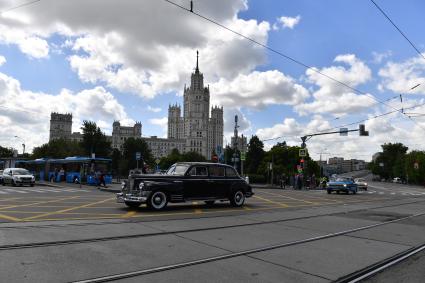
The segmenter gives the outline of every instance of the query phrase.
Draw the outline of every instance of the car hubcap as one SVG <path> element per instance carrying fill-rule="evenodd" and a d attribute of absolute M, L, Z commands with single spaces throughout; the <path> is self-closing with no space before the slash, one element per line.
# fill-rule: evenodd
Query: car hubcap
<path fill-rule="evenodd" d="M 152 197 L 152 206 L 157 209 L 160 209 L 164 207 L 166 202 L 166 198 L 165 194 L 161 192 L 156 192 Z"/>
<path fill-rule="evenodd" d="M 239 193 L 238 191 L 235 195 L 235 202 L 237 205 L 241 205 L 243 203 L 244 197 L 243 193 L 239 191 Z"/>

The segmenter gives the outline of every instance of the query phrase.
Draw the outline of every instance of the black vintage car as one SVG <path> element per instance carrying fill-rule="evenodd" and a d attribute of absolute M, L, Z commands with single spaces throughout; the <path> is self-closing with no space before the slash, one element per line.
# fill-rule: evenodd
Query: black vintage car
<path fill-rule="evenodd" d="M 137 207 L 144 203 L 150 208 L 156 210 L 160 210 L 165 208 L 168 202 L 174 203 L 195 200 L 202 200 L 209 205 L 213 205 L 215 201 L 225 201 L 229 200 L 232 205 L 238 207 L 243 205 L 246 197 L 251 197 L 253 194 L 251 186 L 245 180 L 241 178 L 233 167 L 227 165 L 214 163 L 200 163 L 184 162 L 172 165 L 165 174 L 155 174 L 151 175 L 134 173 L 129 175 L 128 181 L 122 184 L 122 192 L 117 194 L 117 202 L 124 203 L 130 207 Z"/>

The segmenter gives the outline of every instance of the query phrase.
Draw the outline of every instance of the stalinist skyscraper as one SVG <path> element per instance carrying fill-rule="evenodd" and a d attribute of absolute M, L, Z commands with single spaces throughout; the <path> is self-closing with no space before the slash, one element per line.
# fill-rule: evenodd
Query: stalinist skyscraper
<path fill-rule="evenodd" d="M 191 74 L 191 82 L 190 87 L 184 87 L 184 102 L 183 117 L 181 117 L 181 107 L 178 105 L 169 105 L 168 118 L 168 139 L 177 140 L 184 142 L 183 149 L 184 152 L 193 151 L 199 153 L 210 160 L 213 152 L 217 152 L 217 146 L 222 148 L 223 142 L 223 108 L 216 106 L 212 107 L 210 116 L 210 93 L 209 86 L 205 87 L 203 74 L 199 71 L 199 53 L 197 50 L 197 55 L 195 72 Z"/>

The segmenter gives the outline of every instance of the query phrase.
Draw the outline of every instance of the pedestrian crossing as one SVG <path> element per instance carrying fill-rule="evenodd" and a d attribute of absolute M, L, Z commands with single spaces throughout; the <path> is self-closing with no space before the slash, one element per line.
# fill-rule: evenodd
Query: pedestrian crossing
<path fill-rule="evenodd" d="M 11 194 L 18 195 L 22 194 L 35 193 L 45 194 L 46 193 L 72 193 L 77 192 L 81 193 L 90 192 L 87 190 L 78 189 L 70 188 L 46 188 L 26 187 L 20 187 L 14 188 L 0 187 L 0 195 L 4 195 Z"/>
<path fill-rule="evenodd" d="M 424 196 L 425 194 L 425 192 L 415 191 L 381 191 L 370 190 L 366 191 L 358 191 L 359 194 L 368 194 L 387 195 L 391 195 L 396 196 L 394 195 L 411 196 Z"/>

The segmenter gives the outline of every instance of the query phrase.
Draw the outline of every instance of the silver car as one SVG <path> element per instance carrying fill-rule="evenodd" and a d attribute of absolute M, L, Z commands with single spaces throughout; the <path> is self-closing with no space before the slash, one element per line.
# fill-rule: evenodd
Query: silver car
<path fill-rule="evenodd" d="M 8 168 L 3 171 L 3 186 L 7 184 L 9 185 L 16 186 L 20 186 L 25 185 L 34 186 L 35 182 L 35 178 L 28 170 L 21 168 Z"/>
<path fill-rule="evenodd" d="M 354 180 L 357 185 L 358 189 L 362 189 L 366 191 L 368 188 L 368 184 L 366 180 L 362 178 L 358 178 Z"/>

